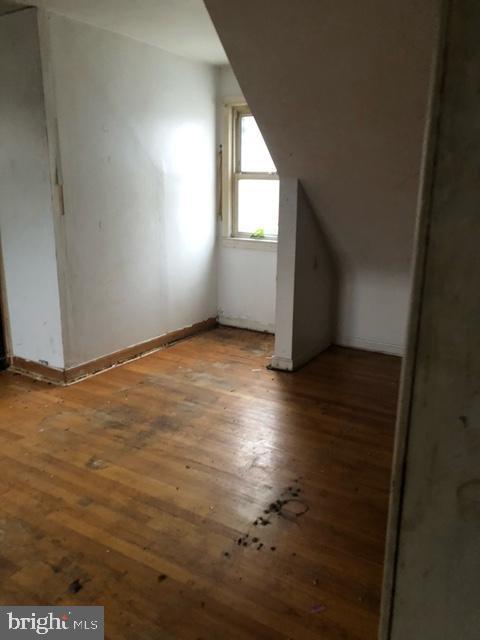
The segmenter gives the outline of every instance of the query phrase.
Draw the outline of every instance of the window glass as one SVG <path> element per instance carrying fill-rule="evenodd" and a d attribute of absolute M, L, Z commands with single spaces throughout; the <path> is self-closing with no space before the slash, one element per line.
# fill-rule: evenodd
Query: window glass
<path fill-rule="evenodd" d="M 245 115 L 240 117 L 240 172 L 253 172 L 276 173 L 276 169 L 271 156 L 253 116 L 249 115 Z"/>
<path fill-rule="evenodd" d="M 279 186 L 279 180 L 257 179 L 240 179 L 238 182 L 238 198 L 237 202 L 238 220 L 238 232 L 252 234 L 262 229 L 265 236 L 277 236 L 278 232 Z"/>

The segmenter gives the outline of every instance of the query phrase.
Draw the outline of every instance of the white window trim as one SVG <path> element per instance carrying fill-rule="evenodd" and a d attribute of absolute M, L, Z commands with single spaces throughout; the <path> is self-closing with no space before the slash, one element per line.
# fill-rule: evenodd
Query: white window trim
<path fill-rule="evenodd" d="M 224 115 L 222 143 L 222 245 L 237 248 L 251 248 L 271 250 L 276 250 L 278 241 L 276 236 L 267 236 L 263 238 L 251 238 L 249 234 L 236 233 L 236 200 L 235 195 L 237 182 L 242 179 L 252 178 L 278 180 L 278 173 L 241 173 L 236 171 L 239 161 L 239 151 L 236 147 L 236 128 L 239 122 L 239 115 L 252 113 L 244 100 L 231 99 L 224 103 Z"/>

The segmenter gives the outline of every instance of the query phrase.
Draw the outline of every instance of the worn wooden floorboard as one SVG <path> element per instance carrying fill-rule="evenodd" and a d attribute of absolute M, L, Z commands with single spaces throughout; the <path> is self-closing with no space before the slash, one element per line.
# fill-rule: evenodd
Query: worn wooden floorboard
<path fill-rule="evenodd" d="M 221 640 L 272 639 L 374 640 L 377 627 L 399 365 L 398 358 L 334 347 L 294 375 L 266 370 L 273 345 L 271 336 L 221 327 L 64 389 L 5 372 L 0 374 L 0 598 L 1 604 L 104 604 L 108 638 L 123 640 Z M 77 579 L 83 588 L 73 595 L 68 588 Z"/>

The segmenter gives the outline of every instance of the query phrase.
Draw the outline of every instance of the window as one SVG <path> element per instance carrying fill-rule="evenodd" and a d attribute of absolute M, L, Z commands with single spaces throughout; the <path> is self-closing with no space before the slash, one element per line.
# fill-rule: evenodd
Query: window
<path fill-rule="evenodd" d="M 226 155 L 226 172 L 224 172 L 224 211 L 228 217 L 226 235 L 236 238 L 276 241 L 278 233 L 279 180 L 276 168 L 255 119 L 246 105 L 229 106 L 228 138 L 225 151 Z"/>

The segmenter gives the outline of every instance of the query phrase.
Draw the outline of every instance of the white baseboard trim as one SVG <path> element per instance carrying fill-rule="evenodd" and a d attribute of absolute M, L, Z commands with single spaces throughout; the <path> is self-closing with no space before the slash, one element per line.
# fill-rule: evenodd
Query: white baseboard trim
<path fill-rule="evenodd" d="M 404 345 L 379 342 L 356 337 L 349 337 L 344 336 L 335 338 L 335 344 L 339 346 L 360 349 L 385 354 L 390 355 L 394 355 L 403 357 L 405 353 L 405 349 Z"/>
<path fill-rule="evenodd" d="M 271 369 L 282 371 L 293 371 L 294 367 L 293 361 L 292 359 L 275 356 L 273 356 L 271 360 L 271 364 L 270 365 Z"/>
<path fill-rule="evenodd" d="M 310 349 L 302 354 L 296 356 L 292 359 L 274 355 L 272 358 L 271 367 L 272 369 L 286 371 L 295 371 L 325 351 L 331 344 L 330 339 Z"/>
<path fill-rule="evenodd" d="M 260 332 L 274 334 L 275 332 L 275 328 L 273 324 L 267 323 L 262 323 L 251 319 L 235 318 L 227 317 L 219 314 L 218 319 L 218 324 L 231 327 L 243 329 L 247 329 Z"/>

